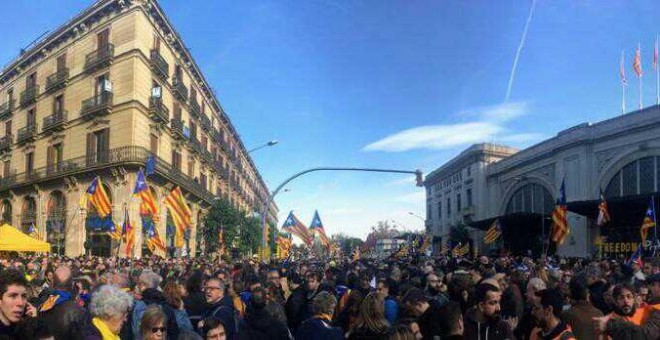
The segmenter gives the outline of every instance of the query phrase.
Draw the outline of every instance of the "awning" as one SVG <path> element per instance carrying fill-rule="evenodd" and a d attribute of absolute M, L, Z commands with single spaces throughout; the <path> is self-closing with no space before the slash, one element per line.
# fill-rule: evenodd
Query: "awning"
<path fill-rule="evenodd" d="M 49 243 L 36 239 L 25 234 L 13 227 L 7 224 L 0 226 L 0 251 L 12 251 L 23 252 L 27 251 L 40 252 L 50 252 L 51 246 Z"/>
<path fill-rule="evenodd" d="M 636 225 L 641 224 L 645 213 L 648 208 L 651 195 L 660 198 L 660 192 L 639 195 L 633 195 L 621 197 L 606 198 L 609 213 L 613 221 L 619 224 L 632 224 Z M 568 210 L 575 213 L 595 220 L 599 213 L 600 198 L 595 200 L 577 201 L 567 203 Z M 657 212 L 659 201 L 657 198 L 655 201 Z"/>

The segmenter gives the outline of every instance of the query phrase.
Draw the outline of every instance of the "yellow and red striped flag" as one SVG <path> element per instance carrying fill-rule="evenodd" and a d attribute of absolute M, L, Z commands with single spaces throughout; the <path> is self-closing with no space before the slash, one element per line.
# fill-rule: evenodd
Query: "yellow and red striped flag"
<path fill-rule="evenodd" d="M 111 213 L 112 208 L 110 198 L 109 198 L 99 177 L 97 176 L 92 182 L 88 188 L 86 192 L 89 200 L 96 209 L 98 213 L 100 218 L 104 218 Z"/>
<path fill-rule="evenodd" d="M 563 244 L 565 240 L 570 233 L 570 231 L 567 220 L 567 210 L 565 188 L 564 179 L 562 182 L 560 189 L 560 196 L 557 201 L 556 207 L 552 213 L 553 227 L 551 236 L 552 240 L 559 245 Z"/>
<path fill-rule="evenodd" d="M 153 220 L 142 219 L 143 228 L 146 228 L 147 234 L 146 244 L 152 253 L 156 253 L 157 250 L 164 252 L 166 251 L 166 247 L 165 242 L 161 239 L 155 226 Z"/>
<path fill-rule="evenodd" d="M 184 244 L 184 234 L 191 226 L 191 219 L 192 213 L 186 203 L 180 188 L 177 186 L 166 196 L 165 204 L 170 212 L 175 226 L 175 248 L 182 248 Z"/>
<path fill-rule="evenodd" d="M 638 47 L 636 51 L 635 56 L 633 63 L 633 69 L 635 73 L 636 73 L 638 77 L 641 77 L 643 73 L 642 71 L 641 54 L 641 47 L 639 44 Z"/>
<path fill-rule="evenodd" d="M 118 228 L 118 225 L 113 221 L 109 231 L 105 233 L 115 240 L 120 240 L 122 237 L 122 228 Z"/>
<path fill-rule="evenodd" d="M 599 213 L 597 219 L 597 226 L 601 226 L 607 223 L 611 220 L 608 209 L 607 201 L 605 199 L 604 195 L 601 189 L 600 193 L 600 197 L 601 201 L 598 206 L 599 210 Z"/>
<path fill-rule="evenodd" d="M 640 230 L 642 245 L 644 245 L 648 235 L 649 230 L 656 227 L 654 199 L 652 196 L 643 221 Z"/>
<path fill-rule="evenodd" d="M 147 187 L 146 179 L 141 168 L 138 172 L 137 177 L 136 184 L 133 193 L 141 198 L 142 203 L 140 207 L 143 211 L 151 215 L 152 219 L 156 222 L 158 221 L 159 217 L 158 207 L 156 203 L 156 199 L 148 186 Z"/>
<path fill-rule="evenodd" d="M 490 244 L 494 242 L 498 239 L 499 239 L 502 234 L 502 231 L 499 219 L 496 219 L 491 225 L 491 226 L 487 231 L 484 236 L 484 243 L 486 244 Z"/>
<path fill-rule="evenodd" d="M 134 229 L 131 224 L 128 212 L 128 208 L 125 211 L 125 217 L 124 222 L 122 228 L 122 234 L 125 239 L 126 247 L 125 251 L 126 257 L 132 257 L 135 243 L 135 236 Z"/>

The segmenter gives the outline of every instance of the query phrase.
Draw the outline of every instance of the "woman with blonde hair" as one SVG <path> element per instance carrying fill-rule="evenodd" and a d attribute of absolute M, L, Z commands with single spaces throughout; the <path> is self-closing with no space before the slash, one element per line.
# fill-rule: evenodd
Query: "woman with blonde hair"
<path fill-rule="evenodd" d="M 367 295 L 360 304 L 358 318 L 352 330 L 349 332 L 348 339 L 353 339 L 357 340 L 366 339 L 381 339 L 385 336 L 389 336 L 391 332 L 391 326 L 385 317 L 384 310 L 384 300 L 379 294 L 372 292 Z"/>
<path fill-rule="evenodd" d="M 151 304 L 145 311 L 140 322 L 140 334 L 142 340 L 162 340 L 167 338 L 167 318 L 161 307 L 155 304 Z"/>

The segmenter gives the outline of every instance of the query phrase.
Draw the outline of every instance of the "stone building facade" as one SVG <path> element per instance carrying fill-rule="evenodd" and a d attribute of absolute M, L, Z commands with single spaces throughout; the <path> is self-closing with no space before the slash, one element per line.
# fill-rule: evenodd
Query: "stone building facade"
<path fill-rule="evenodd" d="M 156 226 L 168 245 L 172 244 L 171 220 L 163 203 L 164 198 L 173 187 L 180 186 L 193 213 L 193 225 L 187 238 L 188 251 L 194 254 L 201 239 L 201 221 L 205 210 L 219 197 L 228 199 L 236 207 L 248 213 L 261 211 L 270 193 L 232 124 L 188 50 L 156 1 L 100 0 L 35 44 L 6 66 L 0 74 L 0 203 L 2 221 L 26 230 L 32 223 L 53 246 L 53 251 L 71 256 L 88 253 L 106 255 L 115 251 L 116 244 L 102 230 L 113 221 L 122 223 L 125 209 L 138 232 L 136 253 L 139 257 L 144 249 L 138 198 L 132 197 L 137 171 L 152 156 L 155 173 L 148 176 L 148 182 L 159 203 L 161 216 Z M 79 206 L 81 197 L 95 176 L 100 177 L 112 201 L 112 217 L 101 220 L 91 205 Z M 268 219 L 276 224 L 277 208 L 274 203 L 269 207 Z"/>

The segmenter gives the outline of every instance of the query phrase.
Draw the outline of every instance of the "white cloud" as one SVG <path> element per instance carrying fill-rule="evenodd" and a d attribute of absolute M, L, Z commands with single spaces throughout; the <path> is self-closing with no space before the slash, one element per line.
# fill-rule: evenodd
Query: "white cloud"
<path fill-rule="evenodd" d="M 421 126 L 401 131 L 369 144 L 362 149 L 366 151 L 402 152 L 417 149 L 428 149 L 433 150 L 448 149 L 454 147 L 498 139 L 504 142 L 516 143 L 539 139 L 540 135 L 531 133 L 508 134 L 509 130 L 504 123 L 527 113 L 528 105 L 524 101 L 480 108 L 463 112 L 462 115 L 478 117 L 477 121 L 453 124 Z"/>
<path fill-rule="evenodd" d="M 425 192 L 423 191 L 420 191 L 416 192 L 402 195 L 395 198 L 396 201 L 399 202 L 417 206 L 424 206 L 425 199 Z"/>

